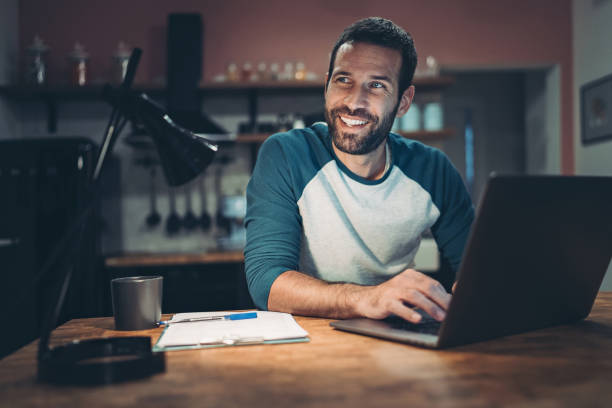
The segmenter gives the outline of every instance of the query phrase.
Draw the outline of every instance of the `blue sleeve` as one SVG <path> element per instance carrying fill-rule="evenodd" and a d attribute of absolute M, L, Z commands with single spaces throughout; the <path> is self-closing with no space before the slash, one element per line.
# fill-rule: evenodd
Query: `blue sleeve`
<path fill-rule="evenodd" d="M 432 193 L 434 200 L 440 211 L 440 216 L 431 229 L 442 256 L 448 261 L 455 273 L 456 273 L 460 265 L 464 249 L 474 217 L 474 209 L 469 195 L 460 175 L 445 155 L 437 150 L 434 162 L 436 178 Z"/>
<path fill-rule="evenodd" d="M 302 223 L 297 204 L 297 199 L 288 158 L 277 138 L 273 135 L 261 146 L 252 176 L 247 187 L 247 211 L 245 222 L 247 237 L 245 249 L 245 268 L 248 288 L 255 305 L 262 310 L 267 310 L 269 292 L 273 282 L 279 275 L 288 270 L 297 270 L 298 266 L 301 240 Z"/>

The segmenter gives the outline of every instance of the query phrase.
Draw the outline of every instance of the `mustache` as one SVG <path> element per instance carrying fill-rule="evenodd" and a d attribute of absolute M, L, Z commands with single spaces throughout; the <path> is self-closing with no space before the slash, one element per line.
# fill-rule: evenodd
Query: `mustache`
<path fill-rule="evenodd" d="M 330 111 L 333 117 L 338 116 L 341 114 L 345 114 L 351 116 L 360 118 L 376 124 L 378 121 L 378 117 L 373 115 L 363 108 L 359 108 L 354 110 L 352 110 L 346 106 L 342 106 L 344 107 L 335 108 Z"/>

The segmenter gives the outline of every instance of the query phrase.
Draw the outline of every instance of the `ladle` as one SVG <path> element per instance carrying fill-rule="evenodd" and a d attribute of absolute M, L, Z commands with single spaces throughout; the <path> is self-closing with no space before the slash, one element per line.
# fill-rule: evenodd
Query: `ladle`
<path fill-rule="evenodd" d="M 198 184 L 198 188 L 200 193 L 201 199 L 201 213 L 199 219 L 199 224 L 203 231 L 208 231 L 211 226 L 211 217 L 207 211 L 206 192 L 204 180 L 205 182 L 205 178 L 201 177 Z"/>
<path fill-rule="evenodd" d="M 155 183 L 156 173 L 155 168 L 153 165 L 150 170 L 150 211 L 145 220 L 146 225 L 150 228 L 157 226 L 161 220 L 161 215 L 158 213 L 156 203 L 156 187 Z"/>
<path fill-rule="evenodd" d="M 198 224 L 198 220 L 192 210 L 191 190 L 190 189 L 189 184 L 186 184 L 185 187 L 186 211 L 183 220 L 183 225 L 186 230 L 190 231 L 194 229 Z"/>
<path fill-rule="evenodd" d="M 169 202 L 170 212 L 166 221 L 166 231 L 168 235 L 174 235 L 178 233 L 181 227 L 181 220 L 180 216 L 176 213 L 176 207 L 174 191 L 174 187 L 169 187 Z"/>

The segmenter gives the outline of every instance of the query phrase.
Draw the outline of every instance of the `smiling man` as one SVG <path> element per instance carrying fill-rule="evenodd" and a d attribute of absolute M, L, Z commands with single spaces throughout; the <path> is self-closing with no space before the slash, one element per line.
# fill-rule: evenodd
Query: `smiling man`
<path fill-rule="evenodd" d="M 247 244 L 245 250 L 246 275 L 251 296 L 258 308 L 306 315 L 337 318 L 364 317 L 380 319 L 394 314 L 415 323 L 423 318 L 415 309 L 422 309 L 437 320 L 443 320 L 451 297 L 438 281 L 414 269 L 414 260 L 423 232 L 430 229 L 441 251 L 455 272 L 458 267 L 474 215 L 470 198 L 457 171 L 440 151 L 390 132 L 394 119 L 406 113 L 414 97 L 415 89 L 411 84 L 417 60 L 413 41 L 409 34 L 389 20 L 375 17 L 361 20 L 346 28 L 333 48 L 325 88 L 325 123 L 317 123 L 310 127 L 273 135 L 262 145 L 253 174 L 247 189 Z"/>

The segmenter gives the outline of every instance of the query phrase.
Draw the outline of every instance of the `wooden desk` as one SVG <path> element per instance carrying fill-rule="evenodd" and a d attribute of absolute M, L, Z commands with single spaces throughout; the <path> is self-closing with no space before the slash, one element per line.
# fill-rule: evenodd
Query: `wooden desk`
<path fill-rule="evenodd" d="M 211 406 L 270 407 L 313 407 L 460 406 L 506 406 L 575 407 L 612 405 L 612 293 L 600 294 L 591 316 L 587 320 L 574 325 L 558 327 L 442 351 L 433 351 L 333 330 L 326 319 L 297 317 L 297 321 L 310 333 L 311 343 L 276 345 L 264 345 L 172 352 L 167 353 L 167 371 L 149 379 L 105 387 L 63 388 L 36 383 L 36 344 L 32 343 L 0 361 L 0 406 L 85 406 L 89 408 L 100 406 L 185 407 Z M 113 330 L 112 318 L 72 320 L 54 331 L 54 343 L 87 337 L 127 335 Z M 161 329 L 126 334 L 149 334 L 156 339 Z"/>

